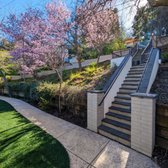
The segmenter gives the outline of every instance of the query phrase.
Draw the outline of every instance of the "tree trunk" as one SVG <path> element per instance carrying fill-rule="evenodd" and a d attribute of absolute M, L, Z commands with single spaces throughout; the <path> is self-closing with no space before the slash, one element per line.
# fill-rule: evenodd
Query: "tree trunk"
<path fill-rule="evenodd" d="M 100 55 L 101 57 L 100 53 L 97 58 L 97 66 L 98 66 L 100 59 Z"/>
<path fill-rule="evenodd" d="M 80 56 L 79 55 L 77 59 L 78 61 L 79 70 L 82 71 L 82 65 Z"/>
<path fill-rule="evenodd" d="M 99 48 L 98 50 L 97 48 L 98 54 L 99 52 L 97 59 L 97 68 L 100 60 L 100 58 L 102 54 L 103 48 Z"/>
<path fill-rule="evenodd" d="M 37 80 L 38 76 L 37 71 L 34 71 L 33 73 L 33 77 L 35 81 Z"/>
<path fill-rule="evenodd" d="M 8 92 L 9 97 L 11 97 L 11 94 L 9 89 L 8 82 L 6 78 L 5 71 L 4 73 L 1 69 L 0 72 L 1 76 L 2 75 L 5 85 L 6 88 Z"/>

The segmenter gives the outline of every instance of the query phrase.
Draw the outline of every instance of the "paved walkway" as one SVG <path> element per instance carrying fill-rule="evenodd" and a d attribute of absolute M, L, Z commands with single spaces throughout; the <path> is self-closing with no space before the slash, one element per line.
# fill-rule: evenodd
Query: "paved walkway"
<path fill-rule="evenodd" d="M 71 168 L 130 168 L 157 168 L 158 166 L 149 158 L 135 151 L 120 144 L 95 133 L 77 126 L 58 118 L 44 112 L 22 101 L 17 99 L 4 97 L 0 96 L 0 100 L 4 100 L 12 105 L 16 110 L 35 124 L 42 128 L 51 135 L 57 139 L 64 145 L 68 152 L 70 157 L 71 164 Z"/>

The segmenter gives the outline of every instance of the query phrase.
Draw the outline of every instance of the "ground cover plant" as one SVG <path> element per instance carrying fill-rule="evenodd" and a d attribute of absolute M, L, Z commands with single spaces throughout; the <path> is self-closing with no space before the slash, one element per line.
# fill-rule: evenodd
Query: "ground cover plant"
<path fill-rule="evenodd" d="M 41 129 L 30 122 L 22 116 L 10 105 L 4 101 L 0 101 L 0 135 L 1 133 L 0 140 L 0 167 L 3 168 L 40 168 L 54 168 L 52 167 L 61 168 L 69 168 L 69 158 L 68 154 L 63 146 L 58 141 Z"/>

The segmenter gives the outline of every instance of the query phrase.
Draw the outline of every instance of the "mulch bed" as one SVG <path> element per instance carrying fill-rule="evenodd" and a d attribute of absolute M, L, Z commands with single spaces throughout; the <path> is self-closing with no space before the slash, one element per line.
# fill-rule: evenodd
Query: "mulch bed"
<path fill-rule="evenodd" d="M 168 149 L 166 149 L 159 147 L 155 147 L 153 154 L 153 160 L 162 168 L 168 168 Z"/>

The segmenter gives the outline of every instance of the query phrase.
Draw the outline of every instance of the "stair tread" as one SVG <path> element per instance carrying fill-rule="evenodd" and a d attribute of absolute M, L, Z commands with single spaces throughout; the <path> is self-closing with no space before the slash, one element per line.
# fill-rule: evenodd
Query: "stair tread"
<path fill-rule="evenodd" d="M 119 96 L 114 97 L 117 98 L 122 99 L 131 100 L 131 97 Z"/>
<path fill-rule="evenodd" d="M 123 93 L 125 94 L 121 93 L 121 94 L 118 92 L 116 97 L 119 96 L 124 98 L 128 100 L 128 98 L 132 98 L 131 97 L 130 95 L 133 93 L 127 94 Z"/>
<path fill-rule="evenodd" d="M 136 84 L 139 84 L 140 80 L 141 79 L 131 79 L 130 77 L 131 80 L 126 79 L 125 78 L 124 83 L 129 82 L 134 82 L 132 83 L 136 82 Z"/>
<path fill-rule="evenodd" d="M 109 127 L 102 125 L 98 127 L 98 129 L 104 131 L 113 135 L 121 138 L 127 141 L 130 141 L 130 135 L 127 134 L 122 132 Z"/>
<path fill-rule="evenodd" d="M 131 69 L 142 68 L 146 67 L 145 66 L 145 64 L 143 65 L 132 66 Z"/>
<path fill-rule="evenodd" d="M 128 106 L 131 106 L 131 103 L 123 102 L 119 101 L 115 101 L 112 103 L 116 104 Z"/>
<path fill-rule="evenodd" d="M 121 85 L 125 85 L 130 86 L 128 85 L 133 86 L 138 86 L 138 83 L 124 83 Z"/>
<path fill-rule="evenodd" d="M 131 71 L 136 70 L 144 70 L 144 67 L 137 67 L 133 68 L 130 68 Z"/>
<path fill-rule="evenodd" d="M 128 96 L 131 96 L 129 95 L 133 93 L 132 92 L 128 90 L 129 91 L 119 91 L 118 94 L 128 94 Z M 135 92 L 136 92 L 136 91 L 135 90 Z"/>
<path fill-rule="evenodd" d="M 145 69 L 143 68 L 130 68 L 130 71 L 128 72 L 133 71 L 143 71 Z"/>
<path fill-rule="evenodd" d="M 111 106 L 110 108 L 109 106 L 109 109 L 114 110 L 121 111 L 119 112 L 131 113 L 131 110 L 130 109 L 126 109 L 124 108 Z"/>
<path fill-rule="evenodd" d="M 130 90 L 135 90 L 136 92 L 136 88 L 132 88 L 124 87 L 123 86 L 119 89 Z"/>
<path fill-rule="evenodd" d="M 134 75 L 130 74 L 132 75 L 128 74 L 126 78 L 141 78 L 142 77 L 141 73 L 140 75 L 135 74 L 137 75 Z"/>
<path fill-rule="evenodd" d="M 106 112 L 106 115 L 111 116 L 116 118 L 121 119 L 128 121 L 131 121 L 131 117 L 125 116 L 126 115 L 117 114 L 112 112 L 108 112 L 107 114 Z"/>
<path fill-rule="evenodd" d="M 115 126 L 129 130 L 131 130 L 131 126 L 127 124 L 113 120 L 106 118 L 105 118 L 101 121 Z"/>
<path fill-rule="evenodd" d="M 134 80 L 138 80 L 142 78 L 140 76 L 136 77 L 138 76 L 131 76 L 127 75 L 126 79 L 130 78 Z"/>
<path fill-rule="evenodd" d="M 131 73 L 141 73 L 145 70 L 142 69 L 138 70 L 134 69 L 132 69 L 128 72 Z"/>

